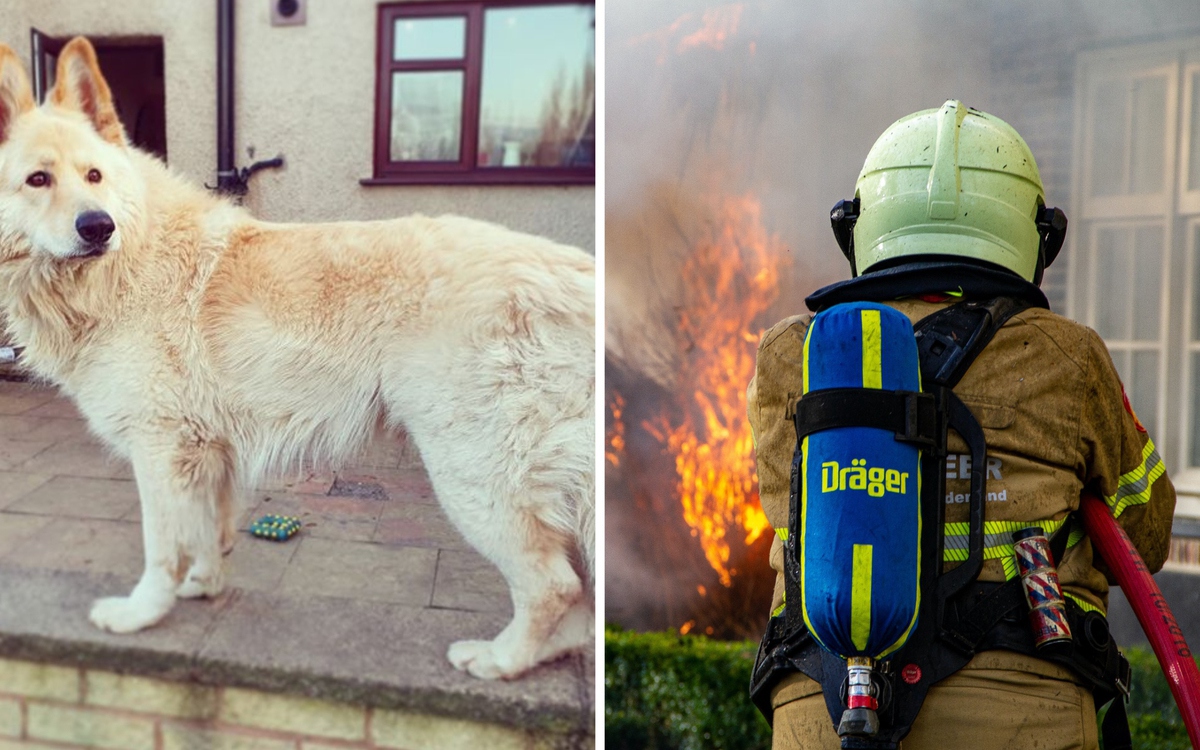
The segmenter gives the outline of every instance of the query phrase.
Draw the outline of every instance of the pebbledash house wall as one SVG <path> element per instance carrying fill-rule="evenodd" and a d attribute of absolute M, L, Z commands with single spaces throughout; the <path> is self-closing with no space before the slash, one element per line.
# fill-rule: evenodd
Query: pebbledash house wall
<path fill-rule="evenodd" d="M 361 186 L 360 179 L 371 178 L 376 90 L 377 0 L 345 0 L 307 3 L 307 24 L 300 26 L 271 26 L 269 0 L 237 0 L 235 15 L 235 158 L 238 168 L 248 165 L 247 147 L 255 147 L 255 161 L 284 154 L 285 169 L 262 171 L 253 177 L 245 205 L 258 217 L 269 221 L 302 222 L 379 219 L 418 213 L 433 215 L 453 213 L 491 221 L 594 252 L 594 186 Z M 216 183 L 216 0 L 0 0 L 0 42 L 11 46 L 28 65 L 31 26 L 54 38 L 83 35 L 95 38 L 162 37 L 164 54 L 168 162 L 196 183 Z"/>

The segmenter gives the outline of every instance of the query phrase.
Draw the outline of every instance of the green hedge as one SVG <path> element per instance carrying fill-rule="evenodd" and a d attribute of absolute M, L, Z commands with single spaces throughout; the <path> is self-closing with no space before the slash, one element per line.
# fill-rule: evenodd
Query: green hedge
<path fill-rule="evenodd" d="M 747 698 L 747 689 L 757 645 L 751 642 L 721 642 L 698 636 L 669 633 L 636 633 L 609 626 L 606 630 L 605 667 L 605 700 L 606 746 L 615 750 L 753 750 L 770 748 L 770 729 Z M 1134 747 L 1147 750 L 1186 750 L 1189 746 L 1187 735 L 1155 656 L 1147 649 L 1125 649 L 1132 665 L 1134 689 L 1129 708 Z"/>

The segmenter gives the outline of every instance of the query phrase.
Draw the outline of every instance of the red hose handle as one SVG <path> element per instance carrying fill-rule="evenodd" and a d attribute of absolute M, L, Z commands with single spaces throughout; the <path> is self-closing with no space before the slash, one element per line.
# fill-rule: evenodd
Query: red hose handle
<path fill-rule="evenodd" d="M 1161 665 L 1186 727 L 1193 747 L 1200 748 L 1200 672 L 1182 633 L 1161 591 L 1151 576 L 1144 562 L 1124 531 L 1112 516 L 1106 504 L 1094 495 L 1086 493 L 1081 496 L 1080 511 L 1085 529 L 1096 550 L 1108 565 L 1131 606 Z"/>

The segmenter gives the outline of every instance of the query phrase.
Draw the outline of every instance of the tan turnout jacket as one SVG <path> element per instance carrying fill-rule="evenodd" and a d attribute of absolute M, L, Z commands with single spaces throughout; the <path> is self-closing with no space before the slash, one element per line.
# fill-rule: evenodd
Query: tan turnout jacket
<path fill-rule="evenodd" d="M 988 449 L 985 561 L 980 581 L 1002 581 L 1015 575 L 1011 532 L 1026 525 L 1041 525 L 1051 534 L 1077 506 L 1084 487 L 1102 496 L 1153 572 L 1161 568 L 1167 554 L 1176 495 L 1153 442 L 1133 414 L 1104 343 L 1093 330 L 1044 309 L 1030 309 L 1011 318 L 974 362 L 955 390 L 983 426 Z M 788 527 L 790 469 L 795 439 L 791 418 L 802 387 L 803 342 L 811 314 L 783 319 L 763 335 L 759 345 L 756 373 L 748 389 L 749 417 L 756 440 L 761 503 L 771 525 L 780 531 Z M 966 557 L 967 496 L 970 466 L 965 443 L 951 431 L 946 486 L 946 562 L 951 565 Z M 1108 581 L 1094 561 L 1091 543 L 1077 528 L 1058 569 L 1064 593 L 1085 608 L 1106 609 Z M 778 614 L 784 605 L 782 544 L 777 534 L 769 561 L 778 572 L 771 612 Z M 947 304 L 908 299 L 889 304 L 917 321 Z"/>

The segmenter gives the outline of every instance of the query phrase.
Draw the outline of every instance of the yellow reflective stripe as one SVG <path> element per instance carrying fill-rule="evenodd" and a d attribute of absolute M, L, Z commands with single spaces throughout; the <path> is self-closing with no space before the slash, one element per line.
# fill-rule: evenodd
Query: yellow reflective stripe
<path fill-rule="evenodd" d="M 788 539 L 789 532 L 787 527 L 778 527 L 773 530 L 781 540 L 786 543 Z"/>
<path fill-rule="evenodd" d="M 1066 521 L 1062 520 L 1024 521 L 984 521 L 984 559 L 1005 559 L 1013 555 L 1012 533 L 1019 530 L 1036 526 L 1041 527 L 1047 536 L 1053 535 Z M 944 562 L 960 562 L 968 559 L 969 529 L 969 522 L 949 522 L 944 525 Z M 1084 537 L 1083 530 L 1076 528 L 1070 533 L 1067 543 L 1068 548 L 1075 546 Z"/>
<path fill-rule="evenodd" d="M 1075 602 L 1078 606 L 1086 612 L 1094 611 L 1104 615 L 1105 613 L 1103 609 L 1069 592 L 1064 590 L 1063 593 L 1065 597 L 1070 599 Z"/>
<path fill-rule="evenodd" d="M 1146 503 L 1150 500 L 1152 484 L 1165 473 L 1165 466 L 1152 440 L 1148 438 L 1143 450 L 1141 463 L 1132 470 L 1119 477 L 1117 490 L 1112 496 L 1106 497 L 1106 501 L 1114 518 L 1118 517 L 1129 507 Z"/>
<path fill-rule="evenodd" d="M 856 544 L 853 546 L 852 569 L 851 614 L 851 640 L 857 649 L 866 650 L 871 628 L 871 606 L 873 546 Z"/>
<path fill-rule="evenodd" d="M 862 331 L 862 378 L 863 388 L 882 389 L 882 338 L 880 316 L 880 310 L 865 309 L 860 311 Z"/>
<path fill-rule="evenodd" d="M 1000 558 L 1006 580 L 1011 580 L 1017 577 L 1018 573 L 1015 557 L 1014 555 L 1007 555 L 1007 556 Z"/>
<path fill-rule="evenodd" d="M 810 322 L 805 335 L 803 347 L 802 387 L 802 395 L 809 393 L 809 346 L 813 327 Z"/>
<path fill-rule="evenodd" d="M 783 614 L 785 609 L 786 603 L 782 603 L 772 612 L 771 617 L 777 617 Z"/>

